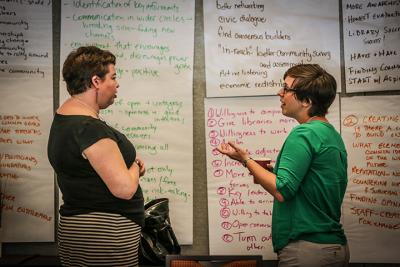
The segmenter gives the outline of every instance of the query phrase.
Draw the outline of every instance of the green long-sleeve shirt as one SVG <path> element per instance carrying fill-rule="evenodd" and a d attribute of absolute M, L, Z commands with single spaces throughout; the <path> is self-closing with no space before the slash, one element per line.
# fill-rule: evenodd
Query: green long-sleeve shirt
<path fill-rule="evenodd" d="M 297 240 L 304 240 L 317 243 L 328 244 L 346 244 L 346 238 L 340 222 L 341 212 L 341 207 L 347 184 L 347 153 L 342 138 L 331 124 L 320 121 L 312 121 L 297 126 L 293 129 L 287 138 L 278 156 L 274 171 L 277 177 L 276 183 L 277 189 L 284 197 L 284 202 L 274 201 L 272 223 L 272 236 L 274 251 L 278 251 L 285 247 L 289 242 Z"/>

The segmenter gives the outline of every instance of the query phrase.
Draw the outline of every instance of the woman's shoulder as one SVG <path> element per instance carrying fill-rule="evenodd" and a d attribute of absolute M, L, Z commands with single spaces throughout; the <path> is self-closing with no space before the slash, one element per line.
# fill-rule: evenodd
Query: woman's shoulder
<path fill-rule="evenodd" d="M 74 131 L 75 130 L 81 131 L 81 130 L 89 128 L 94 130 L 97 129 L 107 129 L 109 128 L 104 122 L 100 120 L 87 115 L 68 115 L 56 113 L 54 117 L 53 126 L 70 129 L 70 130 Z"/>
<path fill-rule="evenodd" d="M 300 124 L 293 128 L 293 130 L 300 131 L 311 131 L 309 132 L 316 131 L 329 131 L 334 130 L 334 129 L 333 125 L 328 122 L 323 121 L 319 121 L 315 120 L 310 122 Z"/>
<path fill-rule="evenodd" d="M 77 103 L 73 101 L 70 100 L 73 98 L 69 98 L 71 99 L 67 99 L 63 104 L 62 102 L 61 106 L 57 109 L 56 114 L 57 114 L 65 116 L 84 116 L 91 117 L 95 119 L 97 118 L 93 117 L 94 113 L 94 111 L 88 110 L 88 109 L 81 106 L 82 105 L 77 105 Z"/>
<path fill-rule="evenodd" d="M 326 144 L 338 142 L 343 144 L 342 138 L 339 132 L 335 128 L 332 124 L 326 122 L 322 122 L 316 121 L 318 122 L 307 123 L 301 124 L 295 127 L 290 134 L 291 134 L 291 138 L 301 138 L 316 145 L 319 143 L 322 144 Z"/>
<path fill-rule="evenodd" d="M 290 133 L 290 135 L 295 136 L 299 136 L 299 135 L 311 138 L 315 138 L 322 134 L 323 135 L 326 130 L 331 130 L 328 123 L 318 121 L 318 122 L 307 123 L 303 123 L 298 125 L 294 127 Z"/>
<path fill-rule="evenodd" d="M 61 122 L 68 122 L 82 124 L 102 124 L 102 121 L 93 117 L 89 115 L 79 114 L 64 114 L 56 112 L 54 118 L 54 120 Z"/>

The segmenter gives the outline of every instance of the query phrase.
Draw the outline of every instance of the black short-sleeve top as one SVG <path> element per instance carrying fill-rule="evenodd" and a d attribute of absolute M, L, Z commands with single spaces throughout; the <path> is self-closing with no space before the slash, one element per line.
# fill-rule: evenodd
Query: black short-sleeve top
<path fill-rule="evenodd" d="M 114 196 L 109 190 L 106 185 L 90 164 L 88 160 L 83 157 L 82 152 L 87 148 L 103 138 L 110 138 L 116 142 L 120 150 L 127 167 L 129 168 L 134 162 L 136 158 L 136 151 L 132 143 L 122 133 L 98 119 L 82 115 L 66 115 L 56 114 L 51 127 L 48 144 L 48 158 L 57 175 L 57 181 L 63 197 L 63 204 L 60 209 L 60 214 L 64 216 L 83 214 L 94 212 L 105 212 L 121 214 L 142 226 L 144 221 L 144 201 L 142 191 L 140 185 L 132 198 L 128 200 L 121 199 Z"/>

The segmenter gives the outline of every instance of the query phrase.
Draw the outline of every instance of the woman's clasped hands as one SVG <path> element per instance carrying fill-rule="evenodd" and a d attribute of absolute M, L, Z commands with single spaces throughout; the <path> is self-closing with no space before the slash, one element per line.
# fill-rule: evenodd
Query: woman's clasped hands
<path fill-rule="evenodd" d="M 145 174 L 146 170 L 145 166 L 144 161 L 138 158 L 136 158 L 135 163 L 138 165 L 139 169 L 139 177 L 143 176 Z"/>

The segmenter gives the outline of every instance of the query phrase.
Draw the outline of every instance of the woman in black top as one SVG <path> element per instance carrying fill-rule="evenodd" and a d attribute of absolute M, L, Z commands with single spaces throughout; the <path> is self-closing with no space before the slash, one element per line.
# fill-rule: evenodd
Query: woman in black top
<path fill-rule="evenodd" d="M 116 59 L 112 53 L 92 46 L 79 48 L 70 53 L 64 63 L 62 72 L 70 97 L 57 110 L 51 127 L 48 145 L 48 158 L 57 175 L 57 181 L 63 196 L 63 204 L 60 209 L 60 220 L 58 230 L 58 239 L 59 253 L 62 264 L 66 266 L 108 265 L 129 266 L 138 266 L 138 250 L 141 229 L 144 219 L 144 201 L 138 178 L 145 173 L 145 165 L 136 155 L 135 148 L 125 136 L 99 119 L 99 110 L 104 109 L 113 104 L 119 85 L 116 79 L 115 65 Z"/>

